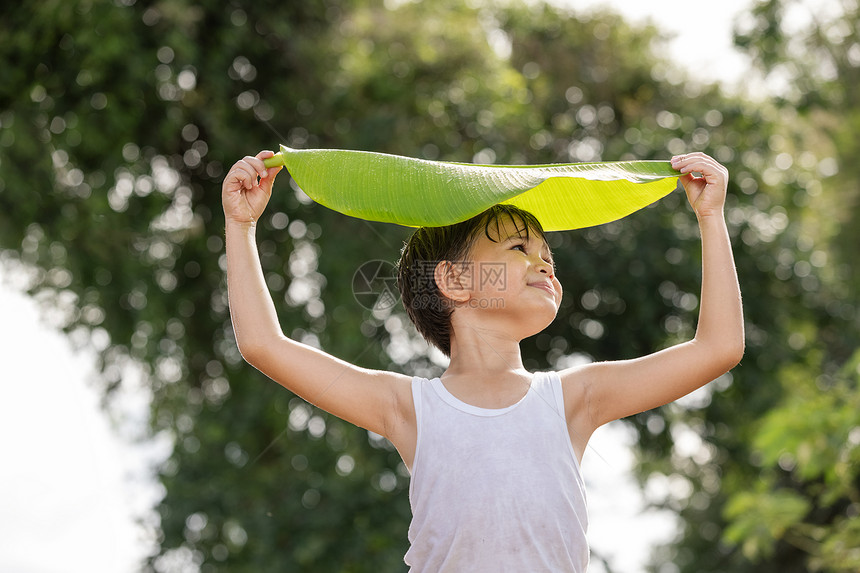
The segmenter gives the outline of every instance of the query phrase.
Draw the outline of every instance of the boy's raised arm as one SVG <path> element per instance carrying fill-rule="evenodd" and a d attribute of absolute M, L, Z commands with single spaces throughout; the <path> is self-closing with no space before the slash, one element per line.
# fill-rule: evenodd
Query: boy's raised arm
<path fill-rule="evenodd" d="M 728 180 L 727 169 L 703 153 L 692 153 L 672 158 L 672 165 L 682 173 L 680 179 L 698 219 L 701 232 L 703 267 L 699 317 L 695 337 L 691 340 L 638 359 L 613 362 L 597 363 L 562 373 L 567 396 L 575 396 L 586 405 L 585 424 L 579 431 L 585 433 L 605 423 L 672 402 L 720 376 L 739 362 L 744 352 L 744 330 L 741 298 L 729 236 L 723 211 Z"/>
<path fill-rule="evenodd" d="M 244 358 L 263 373 L 308 401 L 345 420 L 389 438 L 399 449 L 409 443 L 408 436 L 414 425 L 410 378 L 401 374 L 363 369 L 329 355 L 319 350 L 287 338 L 280 327 L 275 307 L 265 282 L 256 245 L 256 225 L 268 202 L 279 167 L 266 169 L 262 160 L 274 154 L 270 151 L 262 151 L 254 157 L 248 156 L 233 165 L 221 187 L 226 223 L 227 278 L 230 310 L 238 346 Z"/>

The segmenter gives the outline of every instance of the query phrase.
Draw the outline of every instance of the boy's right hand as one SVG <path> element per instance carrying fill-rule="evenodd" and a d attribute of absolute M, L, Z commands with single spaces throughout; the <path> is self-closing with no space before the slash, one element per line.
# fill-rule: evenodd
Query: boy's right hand
<path fill-rule="evenodd" d="M 247 156 L 233 165 L 228 172 L 222 185 L 222 201 L 227 223 L 254 224 L 262 214 L 270 198 L 275 177 L 282 167 L 265 168 L 263 159 L 273 156 L 274 152 L 268 150 L 259 152 L 255 157 Z"/>

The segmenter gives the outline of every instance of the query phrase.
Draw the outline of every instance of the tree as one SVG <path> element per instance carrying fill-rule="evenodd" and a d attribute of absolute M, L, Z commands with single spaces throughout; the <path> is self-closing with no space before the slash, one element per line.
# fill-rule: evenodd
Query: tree
<path fill-rule="evenodd" d="M 779 370 L 785 396 L 760 424 L 752 438 L 763 478 L 754 490 L 732 492 L 725 512 L 731 523 L 724 537 L 741 548 L 752 562 L 776 561 L 780 555 L 794 554 L 803 567 L 813 571 L 856 571 L 860 564 L 856 549 L 860 544 L 860 531 L 856 528 L 860 479 L 857 461 L 857 432 L 860 422 L 856 348 L 858 344 L 856 255 L 858 203 L 855 125 L 857 120 L 858 24 L 860 13 L 852 3 L 834 2 L 824 12 L 804 1 L 759 1 L 735 38 L 738 45 L 748 50 L 766 76 L 781 77 L 788 87 L 780 105 L 781 112 L 792 116 L 793 158 L 813 160 L 817 168 L 807 175 L 805 193 L 794 195 L 794 201 L 808 206 L 799 240 L 817 255 L 821 284 L 805 302 L 818 310 L 816 324 L 795 328 L 790 338 L 807 356 L 805 364 Z"/>

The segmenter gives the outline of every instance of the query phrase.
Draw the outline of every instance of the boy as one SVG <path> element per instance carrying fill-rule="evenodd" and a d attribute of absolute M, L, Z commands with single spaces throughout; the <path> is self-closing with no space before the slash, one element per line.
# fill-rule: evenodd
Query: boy
<path fill-rule="evenodd" d="M 226 220 L 229 300 L 237 342 L 244 359 L 280 384 L 331 414 L 386 437 L 396 447 L 412 476 L 409 495 L 414 516 L 408 532 L 411 546 L 404 559 L 413 571 L 585 571 L 587 564 L 585 496 L 579 464 L 591 433 L 602 424 L 672 402 L 723 374 L 739 362 L 743 354 L 744 336 L 740 293 L 723 211 L 728 179 L 727 169 L 708 156 L 697 152 L 671 159 L 700 224 L 703 253 L 703 276 L 698 327 L 694 339 L 638 359 L 588 364 L 557 372 L 531 374 L 523 368 L 518 341 L 542 331 L 555 317 L 563 294 L 539 223 L 530 214 L 501 205 L 463 223 L 446 227 L 418 229 L 403 249 L 398 279 L 407 311 L 421 334 L 450 357 L 450 364 L 442 376 L 433 380 L 360 368 L 284 337 L 263 277 L 255 244 L 255 226 L 268 201 L 278 168 L 265 168 L 262 160 L 273 153 L 264 151 L 235 163 L 221 188 Z M 474 271 L 484 264 L 505 265 L 505 284 L 474 280 Z"/>

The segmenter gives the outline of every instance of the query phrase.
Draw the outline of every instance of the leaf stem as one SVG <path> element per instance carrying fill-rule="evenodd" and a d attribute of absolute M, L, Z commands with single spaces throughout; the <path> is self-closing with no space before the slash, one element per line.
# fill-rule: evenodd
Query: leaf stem
<path fill-rule="evenodd" d="M 282 166 L 285 166 L 284 157 L 280 152 L 270 157 L 263 160 L 264 164 L 267 168 Z"/>

